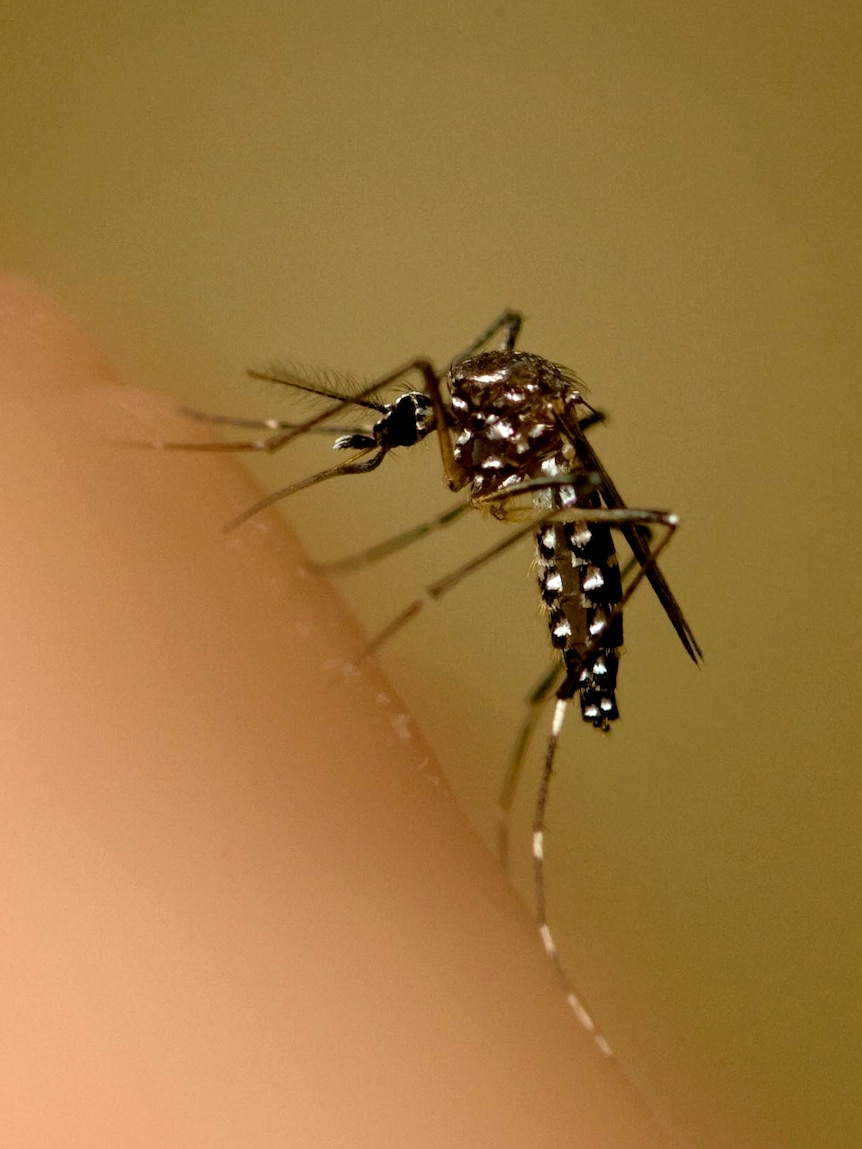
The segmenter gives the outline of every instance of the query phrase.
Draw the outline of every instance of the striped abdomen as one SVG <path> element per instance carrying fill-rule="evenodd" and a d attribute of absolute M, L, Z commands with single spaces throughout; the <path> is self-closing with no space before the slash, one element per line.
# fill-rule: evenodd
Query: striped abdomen
<path fill-rule="evenodd" d="M 538 575 L 542 599 L 548 610 L 552 644 L 563 656 L 568 676 L 566 686 L 572 695 L 578 692 L 584 720 L 605 731 L 619 715 L 615 695 L 619 650 L 623 642 L 622 617 L 618 616 L 608 625 L 603 626 L 621 597 L 621 580 L 611 529 L 605 523 L 576 522 L 546 523 L 537 531 Z M 597 494 L 581 498 L 582 505 L 597 508 L 600 504 Z M 570 505 L 569 488 L 563 488 L 560 501 Z"/>

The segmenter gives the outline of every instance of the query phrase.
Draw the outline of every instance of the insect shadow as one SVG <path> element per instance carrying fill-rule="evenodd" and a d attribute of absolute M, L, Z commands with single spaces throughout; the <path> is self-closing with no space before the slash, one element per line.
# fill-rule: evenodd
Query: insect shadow
<path fill-rule="evenodd" d="M 625 606 L 644 580 L 650 585 L 688 655 L 696 664 L 703 655 L 656 561 L 677 529 L 678 517 L 664 510 L 627 507 L 585 434 L 603 416 L 585 400 L 583 384 L 572 370 L 516 348 L 523 317 L 507 309 L 442 372 L 420 356 L 348 394 L 322 379 L 315 380 L 283 368 L 247 372 L 254 379 L 280 384 L 331 401 L 305 422 L 238 419 L 192 411 L 185 413 L 198 420 L 265 434 L 236 441 L 200 443 L 153 442 L 145 445 L 162 449 L 274 452 L 310 432 L 334 435 L 333 449 L 351 452 L 349 459 L 265 495 L 225 527 L 231 530 L 276 502 L 329 479 L 374 471 L 394 449 L 411 447 L 433 434 L 437 437 L 445 480 L 452 491 L 467 493 L 463 501 L 446 512 L 348 558 L 320 566 L 331 573 L 345 573 L 382 559 L 455 521 L 473 508 L 514 525 L 504 539 L 429 585 L 368 644 L 368 653 L 393 636 L 430 602 L 440 599 L 472 573 L 528 536 L 535 539 L 539 589 L 547 617 L 554 654 L 553 664 L 533 689 L 503 784 L 500 852 L 505 862 L 509 850 L 506 824 L 527 747 L 543 705 L 553 697 L 555 703 L 534 810 L 532 836 L 536 913 L 544 948 L 564 979 L 571 1007 L 605 1054 L 611 1050 L 563 975 L 546 914 L 544 867 L 546 808 L 558 743 L 567 713 L 576 698 L 583 722 L 606 732 L 619 717 L 616 693 Z M 633 557 L 621 572 L 612 531 L 622 534 Z M 389 402 L 383 396 L 410 378 L 418 384 Z M 351 409 L 366 416 L 359 426 L 340 422 Z"/>

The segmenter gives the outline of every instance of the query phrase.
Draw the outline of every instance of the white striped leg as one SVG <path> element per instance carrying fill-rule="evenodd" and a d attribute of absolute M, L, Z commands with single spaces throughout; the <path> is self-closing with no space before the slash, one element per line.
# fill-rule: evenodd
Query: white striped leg
<path fill-rule="evenodd" d="M 560 963 L 557 947 L 547 921 L 544 872 L 545 816 L 550 785 L 559 738 L 571 699 L 566 697 L 557 697 L 536 803 L 533 826 L 533 854 L 537 920 L 540 936 L 547 956 L 553 963 L 563 983 L 567 1001 L 579 1022 L 590 1035 L 600 1052 L 605 1056 L 612 1056 L 612 1050 L 606 1039 L 597 1028 L 591 1015 L 581 1000 L 575 993 Z"/>

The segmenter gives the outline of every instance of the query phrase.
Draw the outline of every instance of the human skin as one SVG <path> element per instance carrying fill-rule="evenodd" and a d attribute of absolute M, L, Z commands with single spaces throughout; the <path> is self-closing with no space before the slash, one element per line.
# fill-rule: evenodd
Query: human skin
<path fill-rule="evenodd" d="M 0 846 L 2 861 L 0 1120 L 8 1146 L 431 1146 L 651 1148 L 670 1144 L 613 1059 L 604 1059 L 573 1017 L 527 912 L 455 805 L 393 689 L 371 662 L 357 662 L 362 636 L 329 585 L 309 572 L 300 547 L 275 512 L 265 512 L 227 535 L 219 529 L 258 496 L 248 477 L 227 456 L 123 449 L 118 441 L 190 437 L 164 401 L 120 383 L 110 363 L 50 297 L 25 281 L 0 280 L 0 383 L 3 413 L 2 680 Z"/>

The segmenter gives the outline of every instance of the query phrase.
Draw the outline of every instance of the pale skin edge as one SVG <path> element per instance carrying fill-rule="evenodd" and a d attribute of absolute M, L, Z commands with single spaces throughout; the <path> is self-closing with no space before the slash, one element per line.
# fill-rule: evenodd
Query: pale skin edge
<path fill-rule="evenodd" d="M 302 551 L 272 511 L 227 536 L 218 529 L 256 495 L 233 459 L 114 449 L 110 439 L 177 437 L 178 424 L 161 400 L 120 386 L 110 365 L 52 298 L 26 282 L 0 279 L 0 323 L 5 536 L 0 561 L 3 656 L 0 834 L 5 862 L 2 952 L 4 1122 L 16 1147 L 62 1144 L 381 1146 L 562 1146 L 651 1149 L 676 1144 L 612 1061 L 604 1058 L 574 1020 L 529 916 L 448 795 L 403 707 L 372 664 L 353 670 L 362 638 L 329 586 L 304 571 Z"/>

